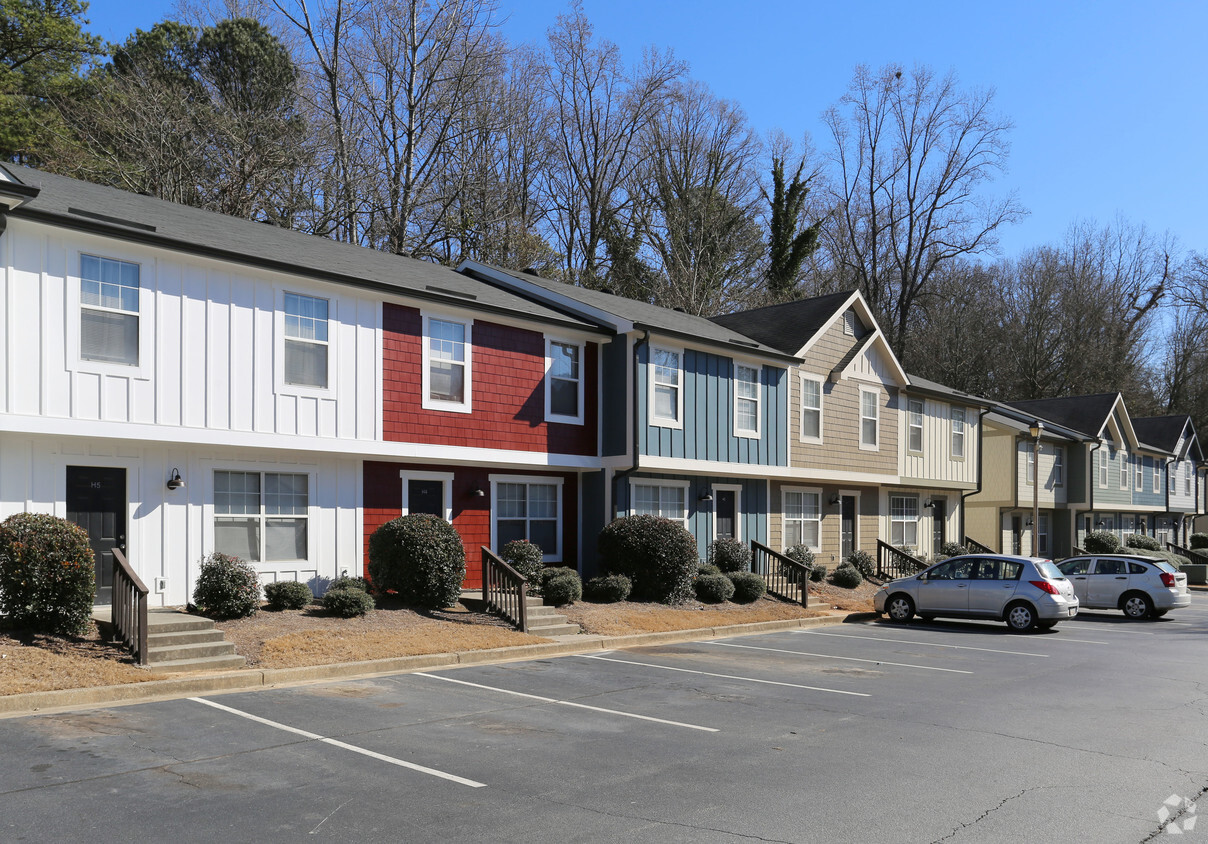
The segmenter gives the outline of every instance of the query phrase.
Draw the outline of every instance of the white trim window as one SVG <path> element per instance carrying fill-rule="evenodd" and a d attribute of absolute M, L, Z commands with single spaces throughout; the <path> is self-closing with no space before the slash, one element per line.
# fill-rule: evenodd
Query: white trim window
<path fill-rule="evenodd" d="M 492 502 L 491 542 L 497 551 L 512 540 L 526 540 L 541 547 L 545 563 L 562 561 L 562 479 L 553 477 L 515 476 L 491 476 Z"/>
<path fill-rule="evenodd" d="M 546 338 L 545 375 L 546 421 L 583 424 L 584 416 L 584 389 L 583 366 L 584 344 Z"/>
<path fill-rule="evenodd" d="M 821 548 L 821 490 L 782 488 L 782 503 L 784 530 L 783 542 L 786 550 L 794 545 L 803 544 L 813 551 L 818 552 Z"/>
<path fill-rule="evenodd" d="M 652 424 L 664 427 L 683 428 L 683 391 L 682 387 L 683 353 L 679 350 L 660 347 L 651 347 L 651 353 L 649 405 Z"/>
<path fill-rule="evenodd" d="M 631 479 L 630 489 L 631 493 L 631 512 L 635 515 L 649 515 L 674 520 L 687 528 L 687 498 L 689 487 L 689 482 L 663 482 L 641 479 Z"/>
<path fill-rule="evenodd" d="M 1135 468 L 1135 488 L 1138 492 L 1143 491 L 1144 486 L 1143 471 L 1143 458 L 1139 455 L 1135 455 L 1133 459 Z"/>
<path fill-rule="evenodd" d="M 1035 483 L 1036 473 L 1036 457 L 1038 445 L 1033 441 L 1025 441 L 1025 463 L 1026 467 L 1025 472 L 1025 485 L 1031 486 Z"/>
<path fill-rule="evenodd" d="M 914 548 L 918 545 L 919 499 L 916 495 L 892 495 L 889 500 L 890 518 L 890 538 L 891 544 L 897 547 L 907 547 Z"/>
<path fill-rule="evenodd" d="M 423 315 L 423 319 L 422 404 L 423 409 L 454 411 L 466 413 L 471 412 L 472 381 L 472 322 Z"/>
<path fill-rule="evenodd" d="M 1160 465 L 1160 461 L 1156 458 L 1146 458 L 1151 461 L 1153 471 L 1152 478 L 1152 491 L 1154 494 L 1161 492 Z"/>
<path fill-rule="evenodd" d="M 284 382 L 289 385 L 327 389 L 329 373 L 329 300 L 295 293 L 284 292 Z"/>
<path fill-rule="evenodd" d="M 1130 460 L 1127 452 L 1121 451 L 1118 456 L 1118 463 L 1120 470 L 1120 489 L 1125 491 L 1129 490 Z"/>
<path fill-rule="evenodd" d="M 1188 496 L 1192 495 L 1192 480 L 1190 463 L 1185 462 L 1183 466 L 1184 486 L 1184 495 Z"/>
<path fill-rule="evenodd" d="M 867 450 L 877 450 L 879 446 L 879 419 L 880 397 L 878 391 L 860 388 L 860 433 L 859 448 Z"/>
<path fill-rule="evenodd" d="M 1064 485 L 1064 466 L 1065 450 L 1064 446 L 1054 445 L 1053 487 L 1060 487 Z"/>
<path fill-rule="evenodd" d="M 823 436 L 822 408 L 823 396 L 823 382 L 819 379 L 802 375 L 800 379 L 801 393 L 801 408 L 800 439 L 805 442 L 821 443 Z"/>
<path fill-rule="evenodd" d="M 1036 556 L 1046 557 L 1050 556 L 1049 513 L 1040 513 L 1039 516 Z"/>
<path fill-rule="evenodd" d="M 1167 463 L 1168 488 L 1170 494 L 1177 494 L 1177 471 L 1174 471 L 1173 464 Z"/>
<path fill-rule="evenodd" d="M 1109 458 L 1107 449 L 1104 447 L 1100 447 L 1099 452 L 1099 470 L 1098 487 L 1106 489 L 1108 486 L 1108 464 Z"/>
<path fill-rule="evenodd" d="M 309 525 L 309 475 L 302 473 L 251 472 L 216 470 L 214 474 L 214 550 L 252 562 L 304 561 L 308 559 Z"/>
<path fill-rule="evenodd" d="M 920 399 L 908 399 L 907 403 L 908 451 L 912 453 L 921 453 L 923 449 L 923 426 L 924 402 Z"/>
<path fill-rule="evenodd" d="M 952 458 L 961 459 L 965 458 L 966 416 L 965 408 L 952 407 L 950 412 L 951 420 L 951 435 L 950 454 Z"/>
<path fill-rule="evenodd" d="M 734 367 L 734 404 L 735 436 L 744 437 L 758 437 L 760 433 L 760 393 L 761 387 L 760 368 L 735 362 Z"/>
<path fill-rule="evenodd" d="M 139 365 L 140 266 L 134 263 L 85 254 L 80 254 L 80 329 L 79 356 L 83 360 L 132 366 Z"/>

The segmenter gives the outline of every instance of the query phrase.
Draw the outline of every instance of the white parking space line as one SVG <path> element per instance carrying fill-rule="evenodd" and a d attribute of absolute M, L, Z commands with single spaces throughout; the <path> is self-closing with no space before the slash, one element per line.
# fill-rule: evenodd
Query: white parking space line
<path fill-rule="evenodd" d="M 768 680 L 673 667 L 627 660 L 615 659 L 600 656 L 579 654 L 574 656 L 578 658 L 597 660 L 691 674 L 756 683 L 854 696 L 871 697 L 870 694 L 777 681 Z"/>
<path fill-rule="evenodd" d="M 572 707 L 673 726 L 708 732 L 719 732 L 718 729 L 605 708 L 588 705 L 570 701 L 557 699 L 480 684 L 422 672 L 415 672 L 411 676 L 419 676 L 500 693 L 526 698 L 548 703 Z"/>
<path fill-rule="evenodd" d="M 383 762 L 402 767 L 474 788 L 486 787 L 486 784 L 382 754 L 334 739 L 325 737 L 254 715 L 202 698 L 194 698 L 188 699 L 249 720 L 376 759 Z"/>
<path fill-rule="evenodd" d="M 816 631 L 797 630 L 792 632 L 796 634 L 825 636 L 843 638 L 861 639 L 888 642 L 898 644 L 910 644 L 943 648 L 967 650 L 1042 658 L 1049 658 L 1051 655 L 1031 652 L 1019 652 L 1015 651 L 938 643 L 896 639 L 895 638 L 828 633 Z"/>
<path fill-rule="evenodd" d="M 1096 633 L 1116 633 L 1136 635 L 1154 635 L 1154 632 L 1150 631 L 1131 630 L 1108 622 L 1097 622 L 1077 620 L 1067 622 L 1068 626 L 1064 629 L 1079 628 L 1089 628 Z"/>
<path fill-rule="evenodd" d="M 713 641 L 706 641 L 701 644 L 787 654 L 801 655 L 827 659 L 861 662 L 881 665 L 952 673 L 973 674 L 972 671 L 926 666 L 914 664 L 906 664 L 873 659 L 866 659 L 783 649 L 753 646 Z"/>

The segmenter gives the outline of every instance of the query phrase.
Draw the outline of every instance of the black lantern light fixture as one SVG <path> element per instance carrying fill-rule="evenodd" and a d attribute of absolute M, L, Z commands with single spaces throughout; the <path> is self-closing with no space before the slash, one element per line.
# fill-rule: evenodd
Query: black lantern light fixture
<path fill-rule="evenodd" d="M 187 486 L 182 478 L 178 469 L 174 467 L 170 479 L 166 482 L 167 489 L 174 491 Z"/>

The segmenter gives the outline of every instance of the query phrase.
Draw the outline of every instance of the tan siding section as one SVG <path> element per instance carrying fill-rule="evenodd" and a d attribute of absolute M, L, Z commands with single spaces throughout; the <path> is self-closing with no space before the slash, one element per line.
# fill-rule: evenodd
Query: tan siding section
<path fill-rule="evenodd" d="M 786 548 L 784 537 L 783 498 L 783 488 L 821 490 L 821 520 L 820 551 L 816 552 L 816 562 L 832 567 L 838 563 L 841 549 L 841 506 L 828 504 L 832 494 L 856 494 L 858 498 L 856 547 L 875 556 L 879 525 L 879 491 L 877 487 L 859 487 L 773 481 L 771 487 L 769 526 L 770 548 L 783 552 Z"/>

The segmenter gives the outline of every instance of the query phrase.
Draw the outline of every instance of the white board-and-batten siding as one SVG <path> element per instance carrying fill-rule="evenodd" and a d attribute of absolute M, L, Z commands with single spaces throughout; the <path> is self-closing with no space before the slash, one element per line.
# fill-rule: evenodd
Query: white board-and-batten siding
<path fill-rule="evenodd" d="M 964 457 L 954 456 L 952 452 L 952 407 L 950 403 L 919 395 L 903 394 L 898 397 L 899 451 L 899 472 L 903 478 L 926 480 L 934 482 L 948 482 L 959 485 L 975 485 L 977 481 L 979 410 L 974 407 L 965 407 Z M 922 451 L 912 451 L 909 447 L 910 423 L 910 401 L 923 401 L 922 436 Z"/>

